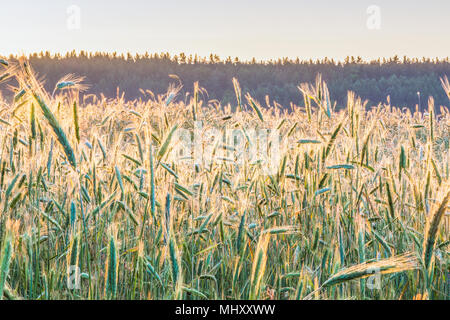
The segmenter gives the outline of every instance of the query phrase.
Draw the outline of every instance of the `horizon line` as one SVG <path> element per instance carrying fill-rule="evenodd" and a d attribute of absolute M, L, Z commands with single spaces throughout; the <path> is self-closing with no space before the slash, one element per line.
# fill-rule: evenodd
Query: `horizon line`
<path fill-rule="evenodd" d="M 333 63 L 337 65 L 351 63 L 361 64 L 380 63 L 382 64 L 395 61 L 402 63 L 405 61 L 419 63 L 430 63 L 443 62 L 450 63 L 450 56 L 441 57 L 437 56 L 433 57 L 421 56 L 411 56 L 395 54 L 391 56 L 382 56 L 374 58 L 364 58 L 359 55 L 348 55 L 343 59 L 328 56 L 303 58 L 298 57 L 280 56 L 276 58 L 264 59 L 257 59 L 254 57 L 250 59 L 246 59 L 236 56 L 221 56 L 215 53 L 211 53 L 207 56 L 194 53 L 190 53 L 180 52 L 178 53 L 150 51 L 141 52 L 119 51 L 98 51 L 78 50 L 74 49 L 70 51 L 56 52 L 44 50 L 27 53 L 14 53 L 4 54 L 0 53 L 0 57 L 4 57 L 10 59 L 17 59 L 21 57 L 28 59 L 35 57 L 41 58 L 46 57 L 53 59 L 72 57 L 78 58 L 83 56 L 92 57 L 104 56 L 126 60 L 132 59 L 135 60 L 141 58 L 165 58 L 177 63 L 184 64 L 179 61 L 183 54 L 186 59 L 195 59 L 194 63 L 203 63 L 206 61 L 210 63 L 224 63 L 228 62 L 250 64 L 248 63 L 265 64 L 276 63 L 281 61 L 285 61 L 289 63 Z M 215 61 L 210 61 L 212 57 Z"/>

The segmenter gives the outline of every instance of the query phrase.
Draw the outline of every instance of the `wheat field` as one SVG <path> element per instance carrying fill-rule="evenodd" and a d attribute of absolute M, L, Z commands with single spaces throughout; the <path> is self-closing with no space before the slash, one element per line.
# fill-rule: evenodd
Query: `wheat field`
<path fill-rule="evenodd" d="M 427 112 L 411 111 L 384 104 L 372 107 L 349 91 L 347 106 L 339 111 L 330 96 L 325 82 L 318 77 L 316 83 L 299 85 L 299 105 L 287 112 L 269 98 L 263 105 L 241 90 L 235 78 L 236 105 L 220 106 L 216 101 L 208 101 L 206 91 L 197 85 L 191 96 L 177 96 L 180 83 L 170 87 L 164 96 L 142 90 L 142 99 L 127 102 L 119 95 L 115 100 L 89 95 L 79 98 L 85 87 L 81 79 L 71 75 L 60 80 L 52 93 L 46 91 L 26 60 L 10 61 L 1 59 L 1 81 L 13 80 L 14 99 L 2 103 L 0 111 L 0 299 L 395 299 L 450 299 L 449 133 L 450 117 L 448 108 L 435 106 L 430 97 Z M 270 162 L 244 156 L 256 143 L 249 132 L 265 129 L 277 134 L 266 149 L 279 160 Z M 196 144 L 189 144 L 177 133 L 184 132 L 184 138 L 214 130 L 234 130 L 242 140 L 208 136 Z M 194 159 L 193 148 L 207 153 L 205 158 Z M 450 95 L 448 79 L 442 79 L 443 89 Z"/>

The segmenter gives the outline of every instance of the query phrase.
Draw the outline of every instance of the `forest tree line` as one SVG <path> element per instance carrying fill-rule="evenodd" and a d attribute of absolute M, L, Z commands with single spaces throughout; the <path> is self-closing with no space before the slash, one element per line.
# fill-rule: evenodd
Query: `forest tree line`
<path fill-rule="evenodd" d="M 244 61 L 234 58 L 221 59 L 216 54 L 205 57 L 181 54 L 172 56 L 168 53 L 133 55 L 75 52 L 53 55 L 48 52 L 29 55 L 30 63 L 40 76 L 44 76 L 46 89 L 51 92 L 59 79 L 69 73 L 87 77 L 85 83 L 89 85 L 88 94 L 103 94 L 107 97 L 116 97 L 118 87 L 128 100 L 143 97 L 141 89 L 160 94 L 166 92 L 170 83 L 178 82 L 168 75 L 177 75 L 184 86 L 179 96 L 183 98 L 187 92 L 192 92 L 194 82 L 198 81 L 200 86 L 205 88 L 208 93 L 208 99 L 217 99 L 223 104 L 230 103 L 234 105 L 236 100 L 232 81 L 233 77 L 237 78 L 244 93 L 248 92 L 263 104 L 267 95 L 281 105 L 288 108 L 291 102 L 297 105 L 303 105 L 303 98 L 297 87 L 302 82 L 314 82 L 318 73 L 327 82 L 332 100 L 336 101 L 338 107 L 345 106 L 347 97 L 347 91 L 351 90 L 364 99 L 368 99 L 370 105 L 386 102 L 388 95 L 392 106 L 415 108 L 420 103 L 422 111 L 426 105 L 429 96 L 434 96 L 436 106 L 444 105 L 448 106 L 448 99 L 441 85 L 440 78 L 450 75 L 450 59 L 414 59 L 395 57 L 364 62 L 360 57 L 349 57 L 339 62 L 332 59 L 310 60 L 290 59 L 286 58 L 261 62 L 254 60 Z M 8 95 L 2 85 L 3 95 Z"/>

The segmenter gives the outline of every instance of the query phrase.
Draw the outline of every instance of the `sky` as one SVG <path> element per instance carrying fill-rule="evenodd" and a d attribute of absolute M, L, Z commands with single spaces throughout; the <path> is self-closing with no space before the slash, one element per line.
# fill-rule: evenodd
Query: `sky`
<path fill-rule="evenodd" d="M 189 0 L 127 0 L 38 0 L 3 0 L 0 9 L 0 55 L 21 54 L 44 51 L 63 53 L 74 50 L 141 53 L 148 52 L 168 52 L 174 55 L 182 52 L 204 56 L 214 53 L 223 58 L 230 56 L 248 60 L 254 57 L 258 60 L 275 59 L 281 57 L 312 59 L 327 57 L 341 60 L 347 56 L 360 56 L 367 60 L 382 57 L 400 56 L 440 58 L 450 56 L 450 1 L 446 0 L 369 0 L 308 0 Z"/>

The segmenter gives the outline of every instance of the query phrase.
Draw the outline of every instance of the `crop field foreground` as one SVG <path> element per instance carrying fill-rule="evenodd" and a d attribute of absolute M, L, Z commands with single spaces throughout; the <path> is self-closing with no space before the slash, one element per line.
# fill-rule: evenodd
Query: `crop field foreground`
<path fill-rule="evenodd" d="M 0 59 L 0 79 L 16 94 L 11 102 L 2 102 L 0 112 L 0 299 L 373 299 L 450 299 L 450 194 L 449 171 L 450 116 L 448 108 L 437 106 L 429 99 L 427 112 L 421 113 L 382 104 L 369 108 L 362 99 L 349 91 L 346 109 L 337 110 L 325 84 L 318 75 L 316 83 L 299 85 L 299 106 L 288 112 L 269 99 L 263 104 L 241 90 L 237 80 L 233 79 L 236 95 L 236 105 L 221 106 L 217 101 L 207 101 L 207 91 L 196 85 L 192 95 L 177 95 L 180 84 L 171 86 L 165 96 L 143 91 L 142 99 L 131 101 L 86 95 L 80 100 L 79 95 L 86 87 L 73 75 L 60 80 L 52 93 L 46 92 L 26 60 L 8 61 Z M 445 77 L 442 84 L 450 99 L 450 84 Z"/>

